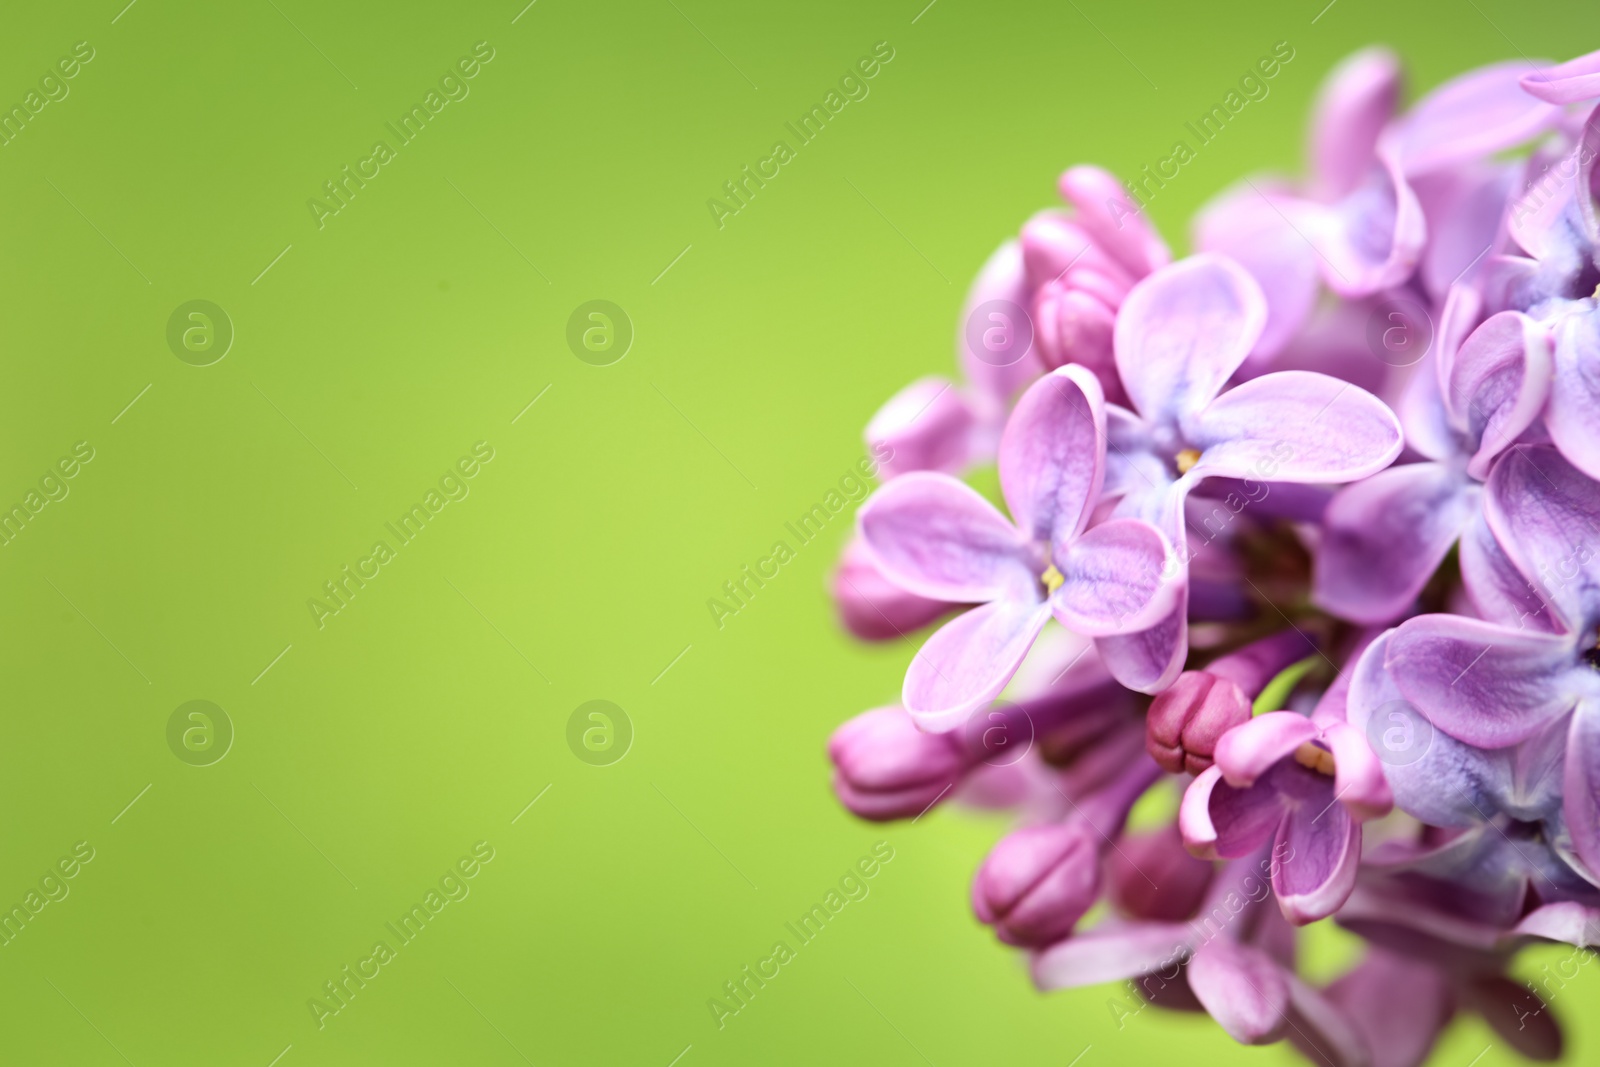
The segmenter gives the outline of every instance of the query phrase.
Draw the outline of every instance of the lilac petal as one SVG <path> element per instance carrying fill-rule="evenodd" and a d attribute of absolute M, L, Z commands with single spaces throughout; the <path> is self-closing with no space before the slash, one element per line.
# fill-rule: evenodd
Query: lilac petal
<path fill-rule="evenodd" d="M 1454 281 L 1475 279 L 1486 252 L 1495 244 L 1519 172 L 1516 165 L 1493 162 L 1436 172 L 1409 180 L 1423 210 L 1427 237 L 1420 273 L 1429 293 L 1436 299 L 1443 299 Z"/>
<path fill-rule="evenodd" d="M 913 471 L 878 488 L 857 513 L 860 534 L 883 573 L 906 590 L 928 598 L 956 602 L 983 602 L 1009 595 L 1021 595 L 1035 585 L 1037 579 L 1025 537 L 973 488 L 946 474 Z"/>
<path fill-rule="evenodd" d="M 1217 850 L 1218 832 L 1210 813 L 1211 800 L 1218 787 L 1223 786 L 1221 770 L 1213 763 L 1192 780 L 1185 790 L 1180 803 L 1178 822 L 1179 831 L 1187 849 L 1200 859 L 1216 859 L 1219 855 Z"/>
<path fill-rule="evenodd" d="M 1564 781 L 1564 806 L 1565 820 L 1571 836 L 1573 849 L 1590 872 L 1600 873 L 1600 703 L 1591 701 L 1581 706 L 1573 718 L 1569 729 Z"/>
<path fill-rule="evenodd" d="M 1449 615 L 1428 615 L 1409 620 L 1393 634 L 1386 665 L 1407 700 L 1439 729 L 1464 742 L 1483 748 L 1505 747 L 1526 740 L 1572 707 L 1574 699 L 1566 694 L 1565 675 L 1573 670 L 1574 654 L 1569 638 L 1517 630 L 1473 619 Z"/>
<path fill-rule="evenodd" d="M 1291 999 L 1289 1040 L 1310 1062 L 1332 1064 L 1341 1067 L 1377 1067 L 1365 1039 L 1349 1013 L 1290 971 L 1287 976 Z"/>
<path fill-rule="evenodd" d="M 1381 817 L 1393 809 L 1393 793 L 1384 775 L 1383 765 L 1363 734 L 1346 723 L 1335 721 L 1324 727 L 1322 739 L 1333 754 L 1336 768 L 1334 783 L 1335 795 L 1355 820 L 1362 821 Z"/>
<path fill-rule="evenodd" d="M 943 626 L 930 637 L 908 667 L 902 691 L 902 704 L 920 728 L 932 732 L 945 732 L 957 727 L 974 711 L 1000 695 L 1050 616 L 1045 604 L 1011 600 L 1000 600 L 971 609 Z"/>
<path fill-rule="evenodd" d="M 1180 829 L 1184 830 L 1186 845 L 1205 856 L 1213 853 L 1218 857 L 1232 859 L 1248 856 L 1272 840 L 1285 816 L 1283 799 L 1273 784 L 1261 781 L 1247 788 L 1236 788 L 1222 778 L 1210 787 L 1206 811 L 1214 835 L 1210 843 L 1200 833 L 1201 824 L 1197 816 L 1189 821 L 1197 833 L 1192 842 L 1180 814 Z M 1202 774 L 1202 779 L 1218 768 L 1214 766 Z M 1189 788 L 1195 789 L 1201 784 L 1198 778 Z"/>
<path fill-rule="evenodd" d="M 1560 329 L 1557 344 L 1554 379 L 1550 389 L 1546 421 L 1551 438 L 1566 458 L 1592 478 L 1600 478 L 1600 313 L 1570 315 Z"/>
<path fill-rule="evenodd" d="M 1361 853 L 1361 827 L 1335 799 L 1333 788 L 1313 782 L 1321 791 L 1308 790 L 1308 803 L 1292 808 L 1284 819 L 1275 844 L 1275 853 L 1284 857 L 1273 876 L 1273 888 L 1284 917 L 1298 926 L 1331 916 L 1345 902 L 1354 886 Z M 1328 781 L 1327 777 L 1290 763 L 1281 774 Z"/>
<path fill-rule="evenodd" d="M 1416 103 L 1398 124 L 1393 133 L 1407 175 L 1427 173 L 1485 157 L 1524 142 L 1553 127 L 1561 118 L 1561 110 L 1522 91 L 1521 78 L 1536 71 L 1539 65 L 1522 62 L 1508 62 L 1480 68 L 1444 84 Z"/>
<path fill-rule="evenodd" d="M 1493 460 L 1535 421 L 1550 394 L 1552 364 L 1548 330 L 1532 318 L 1509 310 L 1490 317 L 1468 337 L 1448 367 L 1444 396 L 1459 425 L 1464 425 L 1480 444 L 1467 469 L 1475 478 L 1484 479 Z M 1600 417 L 1593 417 L 1595 426 L 1600 426 Z"/>
<path fill-rule="evenodd" d="M 998 466 L 1002 493 L 1020 531 L 1032 541 L 1059 546 L 1069 542 L 1084 528 L 1100 493 L 1105 467 L 1105 420 L 1103 396 L 1098 380 L 1085 368 L 1067 365 L 1043 377 L 1027 389 L 1007 423 L 1000 442 Z"/>
<path fill-rule="evenodd" d="M 1225 257 L 1202 253 L 1159 270 L 1136 285 L 1124 301 L 1117 320 L 1115 335 L 1116 363 L 1125 388 L 1140 413 L 1153 424 L 1170 425 L 1184 413 L 1201 408 L 1212 400 L 1254 347 L 1266 322 L 1266 301 L 1260 287 L 1243 268 Z"/>
<path fill-rule="evenodd" d="M 1539 821 L 1559 808 L 1561 797 L 1561 759 L 1564 753 L 1564 738 L 1559 721 L 1551 726 L 1547 742 L 1541 739 L 1511 749 L 1485 750 L 1466 745 L 1420 721 L 1385 667 L 1392 632 L 1381 636 L 1363 653 L 1354 670 L 1348 707 L 1350 726 L 1392 755 L 1384 769 L 1397 806 L 1421 821 L 1438 827 L 1468 827 L 1482 824 L 1486 812 L 1503 811 L 1525 821 Z"/>
<path fill-rule="evenodd" d="M 1302 745 L 1317 738 L 1320 732 L 1318 726 L 1308 718 L 1295 712 L 1275 711 L 1259 715 L 1224 734 L 1215 747 L 1214 760 L 1230 783 L 1242 787 L 1254 783 L 1271 768 Z"/>
<path fill-rule="evenodd" d="M 1188 946 L 1194 935 L 1188 924 L 1139 922 L 1135 923 L 1109 923 L 1075 935 L 1034 956 L 1031 969 L 1035 985 L 1044 990 L 1080 987 L 1172 970 L 1175 978 L 1178 965 L 1188 954 Z"/>
<path fill-rule="evenodd" d="M 1432 962 L 1413 958 L 1409 955 L 1369 946 L 1361 963 L 1331 984 L 1326 995 L 1359 1028 L 1372 1055 L 1371 1067 L 1416 1067 L 1424 1062 L 1452 1015 L 1452 998 L 1445 971 Z"/>
<path fill-rule="evenodd" d="M 1475 975 L 1459 985 L 1458 994 L 1464 1006 L 1478 1013 L 1511 1048 L 1526 1058 L 1539 1061 L 1554 1061 L 1561 1058 L 1564 1042 L 1559 1021 L 1531 984 L 1525 985 L 1501 974 Z"/>
<path fill-rule="evenodd" d="M 1365 297 L 1399 285 L 1410 277 L 1419 261 L 1427 234 L 1422 206 L 1391 154 L 1382 151 L 1361 183 L 1340 201 L 1330 206 L 1304 201 L 1286 205 L 1291 216 L 1317 252 L 1323 279 L 1331 290 L 1348 298 Z"/>
<path fill-rule="evenodd" d="M 1171 252 L 1144 215 L 1130 200 L 1122 185 L 1112 174 L 1098 167 L 1080 165 L 1069 169 L 1060 176 L 1058 187 L 1060 194 L 1076 208 L 1078 223 L 1134 277 L 1141 277 L 1165 266 L 1171 261 Z"/>
<path fill-rule="evenodd" d="M 1533 152 L 1523 163 L 1520 174 L 1520 185 L 1509 205 L 1509 217 L 1503 221 L 1516 246 L 1535 260 L 1553 263 L 1569 254 L 1576 241 L 1582 221 L 1582 203 L 1576 217 L 1572 212 L 1573 194 L 1581 188 L 1579 183 L 1591 150 L 1582 140 L 1559 153 L 1549 147 Z"/>
<path fill-rule="evenodd" d="M 1595 51 L 1554 67 L 1536 71 L 1521 78 L 1520 83 L 1524 90 L 1541 100 L 1560 105 L 1576 103 L 1600 97 L 1600 51 Z"/>
<path fill-rule="evenodd" d="M 1479 615 L 1490 621 L 1518 628 L 1550 633 L 1560 632 L 1565 628 L 1538 592 L 1496 540 L 1481 510 L 1468 522 L 1459 542 L 1459 556 L 1465 589 Z"/>
<path fill-rule="evenodd" d="M 1529 912 L 1514 928 L 1515 935 L 1538 938 L 1566 943 L 1578 947 L 1594 947 L 1600 944 L 1600 908 L 1569 901 L 1543 905 Z"/>
<path fill-rule="evenodd" d="M 1305 324 L 1315 304 L 1320 282 L 1315 252 L 1279 209 L 1254 187 L 1243 185 L 1226 192 L 1203 209 L 1194 226 L 1194 247 L 1199 251 L 1227 255 L 1244 267 L 1262 288 L 1268 309 L 1265 325 L 1245 366 L 1246 372 L 1264 370 Z"/>
<path fill-rule="evenodd" d="M 1231 389 L 1184 422 L 1185 438 L 1203 453 L 1189 475 L 1235 477 L 1294 482 L 1346 482 L 1370 476 L 1387 467 L 1403 451 L 1403 436 L 1397 417 L 1381 400 L 1364 390 L 1328 376 L 1306 371 L 1282 371 L 1258 377 Z"/>
<path fill-rule="evenodd" d="M 1436 347 L 1417 367 L 1400 398 L 1396 411 L 1401 423 L 1407 447 L 1429 460 L 1437 462 L 1449 462 L 1463 456 L 1463 446 L 1459 429 L 1451 424 L 1444 400 L 1438 365 L 1442 358 L 1439 350 L 1443 341 L 1442 333 L 1436 336 Z M 1457 293 L 1467 292 L 1466 287 L 1458 287 L 1452 291 L 1452 301 Z M 1452 305 L 1448 300 L 1443 318 L 1449 315 Z"/>
<path fill-rule="evenodd" d="M 1180 584 L 1175 606 L 1169 615 L 1150 629 L 1130 634 L 1096 638 L 1096 648 L 1107 668 L 1119 683 L 1137 692 L 1156 693 L 1170 685 L 1182 670 L 1188 650 L 1187 587 Z"/>
<path fill-rule="evenodd" d="M 1496 541 L 1545 602 L 1572 628 L 1593 623 L 1590 612 L 1600 591 L 1600 553 L 1593 548 L 1596 530 L 1600 530 L 1600 487 L 1552 449 L 1519 446 L 1509 451 L 1491 474 L 1485 499 L 1485 514 Z"/>
<path fill-rule="evenodd" d="M 1422 366 L 1432 368 L 1433 393 L 1432 398 L 1441 410 L 1443 419 L 1454 433 L 1464 431 L 1465 424 L 1451 420 L 1451 405 L 1446 403 L 1446 382 L 1450 376 L 1453 363 L 1469 336 L 1485 320 L 1487 299 L 1482 289 L 1489 287 L 1459 282 L 1451 287 L 1441 310 L 1431 362 Z M 1459 447 L 1453 443 L 1449 451 L 1452 456 L 1459 451 Z"/>
<path fill-rule="evenodd" d="M 1199 1001 L 1230 1037 L 1245 1045 L 1269 1044 L 1280 1040 L 1288 1026 L 1289 993 L 1282 968 L 1257 949 L 1223 938 L 1217 938 L 1201 947 L 1189 961 L 1187 971 L 1190 986 Z"/>
<path fill-rule="evenodd" d="M 985 263 L 969 290 L 960 319 L 961 326 L 957 344 L 965 377 L 975 388 L 987 414 L 998 416 L 1015 393 L 1040 373 L 1041 367 L 1032 351 L 1008 366 L 997 366 L 972 349 L 968 339 L 965 324 L 981 304 L 994 300 L 1006 300 L 1025 310 L 1029 304 L 1030 287 L 1023 268 L 1021 248 L 1015 240 L 1003 244 Z"/>
<path fill-rule="evenodd" d="M 969 401 L 948 379 L 928 377 L 915 381 L 891 397 L 867 424 L 864 437 L 877 455 L 887 454 L 880 467 L 881 477 L 886 480 L 910 471 L 931 470 L 958 473 L 974 461 L 974 432 L 979 418 Z"/>
<path fill-rule="evenodd" d="M 1313 592 L 1315 603 L 1341 618 L 1358 623 L 1378 624 L 1398 619 L 1413 603 L 1479 507 L 1480 488 L 1454 466 L 1438 463 L 1418 463 L 1390 468 L 1338 491 L 1323 514 L 1324 533 L 1315 557 Z"/>
<path fill-rule="evenodd" d="M 1580 162 L 1575 197 L 1589 243 L 1600 243 L 1600 203 L 1600 154 L 1600 105 L 1588 115 L 1578 149 Z"/>
<path fill-rule="evenodd" d="M 1324 200 L 1335 200 L 1349 193 L 1361 180 L 1375 153 L 1379 136 L 1394 114 L 1404 76 L 1397 56 L 1387 48 L 1373 47 L 1356 52 L 1339 63 L 1323 82 L 1313 113 L 1309 154 L 1315 179 L 1313 194 Z"/>
<path fill-rule="evenodd" d="M 1345 301 L 1324 301 L 1317 306 L 1304 326 L 1271 362 L 1271 369 L 1312 371 L 1326 374 L 1372 392 L 1384 389 L 1392 376 L 1388 364 L 1374 357 L 1365 334 L 1373 310 L 1365 304 Z M 1240 381 L 1255 377 L 1269 369 L 1253 358 L 1245 364 L 1236 379 Z"/>
<path fill-rule="evenodd" d="M 1142 632 L 1157 624 L 1177 607 L 1178 590 L 1168 565 L 1169 551 L 1166 541 L 1153 525 L 1134 519 L 1114 519 L 1097 526 L 1054 554 L 1055 564 L 1065 580 L 1050 599 L 1051 607 L 1059 623 L 1076 633 L 1095 637 Z"/>
<path fill-rule="evenodd" d="M 899 638 L 930 623 L 951 609 L 953 605 L 944 601 L 926 598 L 906 591 L 882 573 L 870 551 L 857 533 L 847 544 L 833 576 L 832 593 L 841 622 L 852 635 L 862 640 L 881 641 Z"/>

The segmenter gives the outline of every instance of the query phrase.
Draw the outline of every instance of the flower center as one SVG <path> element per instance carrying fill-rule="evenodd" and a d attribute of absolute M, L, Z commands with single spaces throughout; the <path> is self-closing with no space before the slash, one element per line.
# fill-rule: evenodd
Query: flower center
<path fill-rule="evenodd" d="M 1332 777 L 1335 773 L 1335 761 L 1331 752 L 1310 742 L 1304 742 L 1295 750 L 1293 758 L 1299 764 L 1324 775 Z"/>
<path fill-rule="evenodd" d="M 1049 594 L 1053 594 L 1065 581 L 1064 576 L 1052 562 L 1041 575 L 1040 579 Z"/>
<path fill-rule="evenodd" d="M 1582 657 L 1587 664 L 1593 669 L 1600 670 L 1600 643 L 1582 652 Z"/>
<path fill-rule="evenodd" d="M 1179 475 L 1186 474 L 1194 467 L 1201 457 L 1200 449 L 1186 448 L 1176 454 L 1175 461 Z"/>

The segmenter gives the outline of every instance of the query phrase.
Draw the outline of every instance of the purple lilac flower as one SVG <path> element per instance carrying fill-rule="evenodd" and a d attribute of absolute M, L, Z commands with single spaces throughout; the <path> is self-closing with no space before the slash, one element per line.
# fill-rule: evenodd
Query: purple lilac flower
<path fill-rule="evenodd" d="M 1412 603 L 1469 524 L 1481 521 L 1481 484 L 1495 460 L 1539 419 L 1551 385 L 1551 358 L 1548 332 L 1530 317 L 1509 310 L 1494 316 L 1473 331 L 1455 354 L 1443 354 L 1419 371 L 1402 414 L 1408 443 L 1425 461 L 1397 466 L 1342 489 L 1322 516 L 1326 532 L 1318 550 L 1314 593 L 1319 604 L 1344 619 L 1369 624 L 1388 622 L 1400 616 Z"/>
<path fill-rule="evenodd" d="M 865 639 L 887 640 L 954 613 L 910 662 L 899 701 L 848 721 L 829 742 L 839 799 L 864 819 L 918 819 L 949 800 L 1012 812 L 1017 828 L 997 842 L 972 881 L 973 912 L 1004 942 L 1027 949 L 1041 990 L 1119 981 L 1118 1022 L 1149 1007 L 1205 1012 L 1241 1044 L 1290 1043 L 1317 1065 L 1418 1067 L 1457 1016 L 1476 1014 L 1525 1057 L 1552 1060 L 1564 1046 L 1549 994 L 1511 977 L 1520 951 L 1538 943 L 1600 948 L 1600 107 L 1600 51 L 1554 66 L 1515 61 L 1466 72 L 1405 108 L 1398 58 L 1372 48 L 1330 74 L 1314 111 L 1305 181 L 1260 178 L 1222 194 L 1195 223 L 1197 255 L 1178 262 L 1106 171 L 1074 166 L 1059 181 L 1068 209 L 1040 212 L 985 265 L 962 313 L 963 384 L 923 378 L 892 399 L 868 427 L 869 442 L 894 451 L 834 580 L 845 625 Z M 1304 979 L 1297 961 L 1298 927 L 1329 917 L 1366 943 L 1358 962 L 1323 986 Z M 1028 319 L 1034 344 L 1016 360 L 977 350 L 965 318 L 997 307 Z M 1424 325 L 1415 360 L 1376 345 L 1398 305 L 1407 333 Z M 995 457 L 1009 518 L 960 478 Z M 1182 792 L 1175 822 L 1132 829 L 1141 799 Z"/>
<path fill-rule="evenodd" d="M 1361 823 L 1388 813 L 1393 803 L 1392 792 L 1365 737 L 1345 721 L 1346 679 L 1334 682 L 1310 717 L 1289 711 L 1267 712 L 1227 732 L 1216 744 L 1214 765 L 1198 776 L 1185 793 L 1179 822 L 1186 843 L 1198 856 L 1231 858 L 1249 855 L 1267 843 L 1295 858 L 1280 865 L 1271 885 L 1285 917 L 1298 925 L 1328 917 L 1344 903 L 1354 885 L 1362 847 Z"/>
<path fill-rule="evenodd" d="M 860 534 L 882 572 L 909 591 L 935 599 L 979 604 L 936 631 L 908 667 L 901 703 L 924 729 L 950 730 L 975 709 L 999 695 L 1051 615 L 1076 633 L 1098 636 L 1139 630 L 1169 612 L 1176 591 L 1161 577 L 1168 549 L 1158 529 L 1135 519 L 1113 520 L 1088 528 L 1105 469 L 1105 412 L 1097 379 L 1081 368 L 1069 365 L 1039 380 L 1017 405 L 1000 444 L 999 468 L 1002 491 L 1015 521 L 1008 519 L 973 489 L 948 475 L 922 471 L 898 477 L 876 490 L 859 514 Z"/>
<path fill-rule="evenodd" d="M 1116 514 L 1149 520 L 1176 546 L 1188 545 L 1182 507 L 1191 489 L 1208 477 L 1284 482 L 1344 482 L 1366 477 L 1388 466 L 1400 453 L 1403 437 L 1396 417 L 1380 400 L 1357 387 L 1315 372 L 1287 371 L 1266 374 L 1229 389 L 1226 383 L 1253 349 L 1265 322 L 1266 306 L 1260 287 L 1241 267 L 1222 256 L 1199 255 L 1160 270 L 1135 287 L 1125 302 L 1116 326 L 1116 365 L 1135 410 L 1107 407 L 1109 445 L 1106 493 L 1120 499 Z M 1148 631 L 1101 641 L 1102 652 L 1117 677 L 1132 688 L 1153 693 L 1172 683 L 1181 669 L 1187 648 L 1186 599 L 1181 595 L 1172 613 Z"/>
<path fill-rule="evenodd" d="M 1566 732 L 1562 809 L 1573 852 L 1589 872 L 1600 871 L 1600 653 L 1595 652 L 1600 620 L 1600 552 L 1595 546 L 1600 527 L 1600 488 L 1553 449 L 1519 445 L 1493 470 L 1488 485 L 1488 521 L 1498 544 L 1561 626 L 1554 632 L 1450 615 L 1425 615 L 1404 623 L 1391 638 L 1385 665 L 1400 693 L 1445 734 L 1478 749 L 1501 749 L 1527 742 L 1559 722 Z"/>

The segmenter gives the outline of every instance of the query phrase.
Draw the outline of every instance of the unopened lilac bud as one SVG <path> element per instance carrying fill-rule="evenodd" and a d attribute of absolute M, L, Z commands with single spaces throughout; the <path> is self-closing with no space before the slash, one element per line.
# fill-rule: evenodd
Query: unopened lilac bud
<path fill-rule="evenodd" d="M 839 617 L 846 629 L 857 638 L 870 641 L 896 640 L 922 628 L 950 609 L 952 605 L 905 591 L 882 573 L 859 538 L 854 538 L 847 545 L 832 578 L 832 591 Z"/>
<path fill-rule="evenodd" d="M 827 751 L 836 769 L 833 786 L 842 803 L 856 815 L 874 822 L 916 817 L 952 790 L 971 763 L 957 735 L 923 733 L 901 707 L 893 706 L 868 711 L 842 724 L 831 737 Z"/>
<path fill-rule="evenodd" d="M 977 415 L 964 393 L 946 378 L 926 377 L 912 382 L 890 398 L 868 423 L 863 436 L 880 458 L 879 473 L 884 480 L 912 471 L 929 470 L 957 473 L 972 461 Z"/>
<path fill-rule="evenodd" d="M 1149 921 L 1178 922 L 1188 919 L 1199 907 L 1212 880 L 1214 868 L 1212 863 L 1196 859 L 1187 850 L 1175 823 L 1157 831 L 1123 836 L 1117 849 L 1107 855 L 1108 896 L 1122 912 L 1131 917 Z"/>
<path fill-rule="evenodd" d="M 1075 265 L 1086 264 L 1111 266 L 1111 259 L 1095 246 L 1094 240 L 1064 212 L 1052 210 L 1038 213 L 1023 225 L 1020 235 L 1021 255 L 1026 276 L 1031 286 L 1036 287 L 1058 278 Z"/>
<path fill-rule="evenodd" d="M 1278 673 L 1316 650 L 1301 632 L 1290 629 L 1256 641 L 1214 661 L 1201 670 L 1184 672 L 1175 683 L 1153 700 L 1147 719 L 1146 750 L 1167 772 L 1199 774 L 1211 766 L 1216 743 L 1226 731 L 1251 719 L 1254 700 Z"/>
<path fill-rule="evenodd" d="M 1115 309 L 1098 296 L 1073 285 L 1070 279 L 1051 279 L 1035 294 L 1033 311 L 1038 349 L 1042 362 L 1050 369 L 1072 362 L 1092 369 L 1102 381 L 1116 375 L 1112 345 L 1112 334 L 1115 321 Z"/>
<path fill-rule="evenodd" d="M 1225 732 L 1251 719 L 1251 701 L 1236 682 L 1202 670 L 1185 672 L 1152 702 L 1147 718 L 1146 749 L 1161 767 L 1169 773 L 1199 774 L 1211 766 L 1216 743 Z"/>
<path fill-rule="evenodd" d="M 1004 837 L 985 859 L 974 880 L 972 895 L 974 911 L 980 920 L 992 926 L 1001 941 L 1020 947 L 1045 947 L 1069 935 L 1082 916 L 1094 905 L 1100 890 L 1099 856 L 1100 838 L 1081 819 L 1066 823 L 1024 828 Z"/>
<path fill-rule="evenodd" d="M 1171 260 L 1170 251 L 1139 208 L 1129 200 L 1121 183 L 1109 172 L 1095 166 L 1077 165 L 1064 172 L 1057 183 L 1060 195 L 1077 209 L 1075 218 L 1079 225 L 1136 279 L 1167 265 Z"/>

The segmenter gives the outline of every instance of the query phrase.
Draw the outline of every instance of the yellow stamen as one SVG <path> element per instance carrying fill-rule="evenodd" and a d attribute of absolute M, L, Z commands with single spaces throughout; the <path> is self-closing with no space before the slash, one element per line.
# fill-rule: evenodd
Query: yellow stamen
<path fill-rule="evenodd" d="M 1189 448 L 1179 452 L 1176 457 L 1176 466 L 1179 473 L 1184 474 L 1188 473 L 1200 459 L 1202 453 L 1197 449 Z"/>
<path fill-rule="evenodd" d="M 1336 769 L 1333 754 L 1329 751 L 1306 741 L 1294 751 L 1293 757 L 1298 764 L 1331 777 L 1335 775 Z"/>
<path fill-rule="evenodd" d="M 1041 581 L 1052 595 L 1065 581 L 1064 575 L 1052 563 L 1041 576 Z"/>

